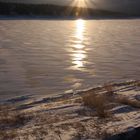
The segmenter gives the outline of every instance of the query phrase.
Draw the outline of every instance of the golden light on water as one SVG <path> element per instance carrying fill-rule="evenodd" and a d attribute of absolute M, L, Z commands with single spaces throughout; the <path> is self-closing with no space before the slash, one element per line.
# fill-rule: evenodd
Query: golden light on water
<path fill-rule="evenodd" d="M 75 64 L 74 66 L 74 70 L 75 69 L 81 70 L 84 66 L 84 59 L 86 58 L 86 54 L 85 49 L 84 51 L 85 46 L 83 42 L 84 42 L 84 37 L 85 25 L 85 21 L 81 19 L 78 19 L 75 24 L 76 25 L 75 32 L 75 38 L 76 40 L 74 46 L 73 44 L 74 50 L 74 51 L 72 55 L 72 63 Z"/>
<path fill-rule="evenodd" d="M 85 26 L 85 22 L 84 24 L 85 21 L 81 19 L 78 19 L 76 22 L 76 36 L 78 40 L 79 38 L 80 44 L 83 40 L 84 35 L 83 34 Z"/>
<path fill-rule="evenodd" d="M 83 59 L 86 58 L 85 54 L 84 54 L 79 51 L 77 51 L 73 56 L 73 64 L 75 64 L 75 68 L 78 69 L 84 67 Z"/>

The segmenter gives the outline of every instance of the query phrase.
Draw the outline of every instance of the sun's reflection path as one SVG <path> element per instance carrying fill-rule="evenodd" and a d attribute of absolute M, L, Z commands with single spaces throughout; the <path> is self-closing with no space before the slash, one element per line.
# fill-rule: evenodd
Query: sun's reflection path
<path fill-rule="evenodd" d="M 81 19 L 79 19 L 76 21 L 76 25 L 75 38 L 76 42 L 75 40 L 75 44 L 73 44 L 73 48 L 74 50 L 72 56 L 72 62 L 74 65 L 74 67 L 73 68 L 78 70 L 82 70 L 83 67 L 84 69 L 84 60 L 86 57 L 86 52 L 84 48 L 85 48 L 84 41 L 84 37 L 85 25 L 85 21 Z"/>

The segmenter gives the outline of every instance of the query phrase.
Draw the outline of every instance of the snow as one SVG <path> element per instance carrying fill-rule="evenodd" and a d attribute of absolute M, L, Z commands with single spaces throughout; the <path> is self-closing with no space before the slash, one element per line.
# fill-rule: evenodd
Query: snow
<path fill-rule="evenodd" d="M 26 97 L 16 99 L 18 102 L 22 101 L 22 104 L 17 104 L 16 108 L 21 111 L 32 116 L 31 121 L 21 127 L 16 129 L 19 138 L 23 140 L 26 135 L 30 140 L 38 138 L 45 140 L 85 140 L 103 139 L 107 135 L 112 135 L 120 133 L 131 130 L 137 127 L 140 127 L 140 108 L 129 105 L 123 104 L 118 103 L 109 110 L 111 113 L 111 117 L 104 118 L 100 118 L 96 113 L 95 109 L 89 108 L 83 105 L 82 96 L 87 94 L 89 92 L 93 91 L 94 93 L 101 94 L 106 92 L 103 86 L 98 87 L 82 91 L 79 91 L 73 94 L 72 92 L 67 92 L 58 96 L 48 97 L 34 101 L 26 101 Z M 115 90 L 114 99 L 117 97 L 124 97 L 133 101 L 140 101 L 140 87 L 135 84 L 135 80 L 130 82 L 127 82 L 115 84 L 111 84 Z M 12 99 L 11 102 L 16 101 Z M 10 102 L 8 99 L 8 105 Z M 23 104 L 23 99 L 25 101 Z M 16 138 L 13 139 L 16 140 Z"/>

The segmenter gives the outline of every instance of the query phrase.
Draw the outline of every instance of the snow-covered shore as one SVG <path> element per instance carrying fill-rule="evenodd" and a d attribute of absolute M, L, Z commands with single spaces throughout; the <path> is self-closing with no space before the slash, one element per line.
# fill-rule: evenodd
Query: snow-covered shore
<path fill-rule="evenodd" d="M 25 118 L 26 118 L 24 122 L 17 121 L 16 126 L 12 125 L 6 127 L 1 124 L 0 129 L 6 133 L 0 133 L 0 140 L 8 135 L 9 140 L 13 139 L 14 140 L 18 139 L 35 140 L 84 140 L 91 139 L 89 140 L 103 139 L 112 135 L 117 134 L 128 131 L 140 126 L 140 88 L 139 81 L 128 81 L 130 82 L 125 82 L 114 84 L 110 84 L 106 88 L 106 85 L 101 86 L 82 91 L 78 91 L 74 93 L 72 92 L 67 93 L 41 99 L 32 100 L 28 97 L 22 97 L 13 99 L 6 101 L 7 106 L 12 106 L 12 111 L 14 105 L 14 110 L 16 113 L 20 113 L 24 114 Z M 107 112 L 110 114 L 108 117 L 100 117 L 97 113 L 97 109 L 88 107 L 84 104 L 83 97 L 90 94 L 106 95 L 109 100 Z M 11 133 L 17 134 L 10 138 L 9 138 Z M 118 102 L 118 99 L 124 99 L 122 100 Z M 109 92 L 112 92 L 112 94 L 108 95 Z M 0 123 L 2 120 L 0 117 Z M 96 100 L 93 99 L 94 103 Z"/>

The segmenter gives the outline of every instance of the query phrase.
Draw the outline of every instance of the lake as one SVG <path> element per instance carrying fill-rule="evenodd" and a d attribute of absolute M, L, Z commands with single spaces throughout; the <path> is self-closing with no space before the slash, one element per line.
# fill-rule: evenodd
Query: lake
<path fill-rule="evenodd" d="M 62 93 L 68 90 L 77 90 L 91 87 L 108 82 L 116 82 L 134 79 L 140 79 L 140 19 L 110 20 L 84 20 L 80 19 L 78 20 L 0 20 L 0 100 L 17 96 L 32 94 L 42 96 L 50 94 L 57 94 Z"/>

